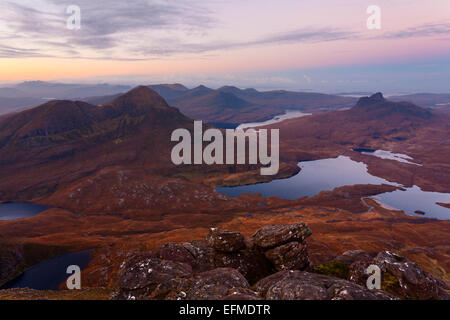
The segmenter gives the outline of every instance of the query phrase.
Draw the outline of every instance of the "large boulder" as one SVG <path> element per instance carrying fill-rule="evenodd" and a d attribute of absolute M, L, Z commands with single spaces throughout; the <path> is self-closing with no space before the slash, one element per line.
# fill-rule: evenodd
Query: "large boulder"
<path fill-rule="evenodd" d="M 387 251 L 379 252 L 374 259 L 363 258 L 352 263 L 350 267 L 350 280 L 361 285 L 365 285 L 368 277 L 366 271 L 369 265 L 375 265 L 379 267 L 381 271 L 381 285 L 382 289 L 395 295 L 403 299 L 418 299 L 422 300 L 433 299 L 448 299 L 449 295 L 445 291 L 441 289 L 442 283 L 425 271 L 421 269 L 418 265 L 399 255 L 393 252 Z"/>
<path fill-rule="evenodd" d="M 189 300 L 217 300 L 229 296 L 230 290 L 238 288 L 249 288 L 249 284 L 245 277 L 236 270 L 231 268 L 220 268 L 201 273 L 195 276 L 190 284 L 189 291 L 186 298 Z"/>
<path fill-rule="evenodd" d="M 194 258 L 195 261 L 194 272 L 202 272 L 214 269 L 215 267 L 215 257 L 216 253 L 215 250 L 207 246 L 204 242 L 198 241 L 192 241 L 194 242 L 184 243 L 181 245 L 188 250 Z"/>
<path fill-rule="evenodd" d="M 374 260 L 373 263 L 379 266 L 382 272 L 392 274 L 398 281 L 403 294 L 412 298 L 429 299 L 438 297 L 438 288 L 437 283 L 431 275 L 424 271 L 416 264 L 399 255 L 389 251 L 383 251 L 378 254 Z"/>
<path fill-rule="evenodd" d="M 132 258 L 122 264 L 118 274 L 118 284 L 119 290 L 114 294 L 114 298 L 119 299 L 126 299 L 131 300 L 142 299 L 146 299 L 151 297 L 154 290 L 161 284 L 169 282 L 173 279 L 188 278 L 192 276 L 192 267 L 185 263 L 160 259 L 156 258 L 151 255 L 139 255 Z"/>
<path fill-rule="evenodd" d="M 143 254 L 135 253 L 122 264 L 118 272 L 117 290 L 111 298 L 120 299 L 188 299 L 195 300 L 214 299 L 237 300 L 267 299 L 280 300 L 306 300 L 313 299 L 322 300 L 406 299 L 448 299 L 446 284 L 434 278 L 414 263 L 392 252 L 369 253 L 361 250 L 348 251 L 330 261 L 311 267 L 306 239 L 312 232 L 304 222 L 290 225 L 272 225 L 261 228 L 252 237 L 245 239 L 241 233 L 212 228 L 205 241 L 197 241 L 180 244 L 169 243 L 158 247 L 151 252 Z M 381 271 L 381 290 L 370 290 L 365 286 L 369 275 L 365 272 L 370 265 L 377 265 Z M 20 255 L 1 254 L 0 266 L 15 264 Z M 253 290 L 249 289 L 249 284 L 254 284 Z"/>
<path fill-rule="evenodd" d="M 208 246 L 214 249 L 219 252 L 232 253 L 240 250 L 245 247 L 244 237 L 241 233 L 215 228 L 211 228 L 209 233 L 206 237 L 206 239 Z"/>
<path fill-rule="evenodd" d="M 387 293 L 377 290 L 370 290 L 364 287 L 346 280 L 330 277 L 323 275 L 299 271 L 281 271 L 257 283 L 255 287 L 258 294 L 269 300 L 388 300 L 395 299 L 395 297 Z"/>
<path fill-rule="evenodd" d="M 270 287 L 271 287 L 286 277 L 291 273 L 294 272 L 291 270 L 284 270 L 273 274 L 258 281 L 254 286 L 255 291 L 260 295 L 264 297 L 265 297 Z"/>
<path fill-rule="evenodd" d="M 260 229 L 252 236 L 254 244 L 259 247 L 265 250 L 277 247 L 293 241 L 303 243 L 307 237 L 309 237 L 312 233 L 309 227 L 305 223 L 301 222 L 296 224 L 286 225 L 271 225 L 265 226 Z"/>
<path fill-rule="evenodd" d="M 265 255 L 268 260 L 272 262 L 276 270 L 280 271 L 283 270 L 302 270 L 306 269 L 309 265 L 309 258 L 307 248 L 307 243 L 303 244 L 296 241 L 294 241 L 269 250 L 265 252 Z"/>
<path fill-rule="evenodd" d="M 164 244 L 158 247 L 154 250 L 152 252 L 156 257 L 163 260 L 167 260 L 185 263 L 189 265 L 194 268 L 197 264 L 196 260 L 192 253 L 184 246 L 180 244 L 168 243 L 169 244 Z"/>

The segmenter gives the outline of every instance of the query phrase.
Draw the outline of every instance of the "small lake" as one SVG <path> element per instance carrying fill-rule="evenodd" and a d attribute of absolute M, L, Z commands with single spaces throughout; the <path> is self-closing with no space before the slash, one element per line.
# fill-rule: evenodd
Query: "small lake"
<path fill-rule="evenodd" d="M 331 191 L 337 187 L 359 184 L 394 184 L 386 180 L 370 175 L 367 171 L 367 166 L 363 163 L 354 161 L 344 155 L 334 159 L 325 159 L 313 161 L 305 161 L 298 164 L 301 170 L 298 174 L 289 178 L 285 179 L 274 180 L 268 183 L 263 183 L 243 186 L 231 187 L 220 187 L 216 189 L 217 192 L 226 194 L 235 197 L 245 193 L 260 193 L 263 197 L 276 196 L 286 199 L 294 200 L 305 196 L 312 197 L 318 194 L 322 191 Z"/>
<path fill-rule="evenodd" d="M 64 254 L 54 258 L 44 261 L 33 266 L 27 270 L 21 275 L 2 286 L 0 289 L 27 288 L 38 290 L 58 290 L 61 283 L 65 282 L 70 275 L 66 273 L 68 267 L 72 265 L 76 265 L 83 269 L 87 267 L 92 258 L 91 254 L 91 250 Z M 82 278 L 81 280 L 81 285 L 83 286 Z"/>
<path fill-rule="evenodd" d="M 50 207 L 42 205 L 32 203 L 22 202 L 9 202 L 0 204 L 0 220 L 10 220 L 30 217 L 38 214 L 50 208 Z"/>
<path fill-rule="evenodd" d="M 416 211 L 421 211 L 425 213 L 424 217 L 431 217 L 443 220 L 450 220 L 450 209 L 436 204 L 437 202 L 442 203 L 450 203 L 450 194 L 448 193 L 429 192 L 423 191 L 417 186 L 413 186 L 405 191 L 397 190 L 393 192 L 385 193 L 378 195 L 372 198 L 379 200 L 382 203 L 388 204 L 391 207 L 400 209 L 411 215 L 417 216 Z"/>
<path fill-rule="evenodd" d="M 278 196 L 282 198 L 294 200 L 303 197 L 312 197 L 326 190 L 330 191 L 337 187 L 348 186 L 358 184 L 372 184 L 376 185 L 385 184 L 402 187 L 402 185 L 371 175 L 367 170 L 367 165 L 361 162 L 356 162 L 345 156 L 340 156 L 333 159 L 326 159 L 311 161 L 300 162 L 298 165 L 302 170 L 295 176 L 285 179 L 274 180 L 268 183 L 263 183 L 244 186 L 230 187 L 222 187 L 216 188 L 217 192 L 235 197 L 247 193 L 258 193 L 265 197 L 274 196 Z M 418 210 L 425 212 L 425 217 L 444 219 L 450 219 L 450 209 L 437 205 L 436 202 L 446 203 L 450 203 L 450 193 L 425 192 L 415 186 L 404 191 L 398 191 L 380 194 L 374 197 L 391 207 L 402 210 L 411 215 L 420 216 L 414 212 Z"/>
<path fill-rule="evenodd" d="M 297 118 L 298 118 L 311 115 L 310 113 L 304 113 L 299 111 L 291 110 L 286 110 L 284 114 L 278 115 L 271 119 L 263 122 L 261 122 L 245 123 L 238 126 L 237 129 L 242 129 L 242 130 L 250 128 L 254 128 L 264 126 L 270 125 L 276 123 L 290 119 Z"/>

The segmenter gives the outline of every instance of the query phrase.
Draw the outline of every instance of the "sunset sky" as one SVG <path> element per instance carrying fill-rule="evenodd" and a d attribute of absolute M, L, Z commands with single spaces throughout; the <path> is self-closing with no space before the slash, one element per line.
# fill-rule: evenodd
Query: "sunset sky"
<path fill-rule="evenodd" d="M 1 0 L 0 5 L 0 82 L 5 83 L 26 80 L 48 80 L 72 82 L 143 84 L 167 82 L 180 82 L 189 86 L 201 84 L 218 87 L 226 84 L 263 89 L 311 90 L 331 93 L 356 91 L 423 92 L 450 92 L 450 0 L 378 0 L 374 1 L 354 0 L 219 0 L 199 1 L 195 0 L 151 1 L 135 0 L 121 1 L 65 0 Z M 368 6 L 374 4 L 381 8 L 381 30 L 369 30 L 366 25 Z M 81 30 L 70 30 L 65 26 L 69 15 L 66 11 L 69 5 L 78 5 L 81 10 Z"/>

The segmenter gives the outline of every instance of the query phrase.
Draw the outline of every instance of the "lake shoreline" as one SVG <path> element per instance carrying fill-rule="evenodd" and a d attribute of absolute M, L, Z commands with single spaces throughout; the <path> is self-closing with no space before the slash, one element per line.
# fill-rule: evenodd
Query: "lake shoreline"
<path fill-rule="evenodd" d="M 29 218 L 35 216 L 52 208 L 51 206 L 44 205 L 36 203 L 30 202 L 19 202 L 5 201 L 0 203 L 0 221 L 7 221 L 19 219 Z"/>
<path fill-rule="evenodd" d="M 78 265 L 82 271 L 88 267 L 93 258 L 93 252 L 96 248 L 92 248 L 80 251 L 63 253 L 51 258 L 39 262 L 27 268 L 13 278 L 7 281 L 0 286 L 0 290 L 4 290 L 28 288 L 41 291 L 44 290 L 60 290 L 60 286 L 70 275 L 66 273 L 67 267 L 70 265 Z M 57 276 L 54 275 L 56 271 Z"/>
<path fill-rule="evenodd" d="M 411 216 L 417 216 L 417 212 L 427 212 L 426 217 L 443 220 L 450 220 L 450 212 L 446 206 L 439 206 L 436 202 L 447 203 L 450 198 L 450 193 L 428 192 L 423 190 L 416 186 L 406 188 L 400 184 L 369 174 L 367 170 L 367 165 L 363 162 L 357 162 L 346 156 L 339 156 L 335 158 L 330 158 L 297 163 L 301 170 L 294 176 L 283 179 L 275 179 L 269 182 L 243 185 L 231 187 L 217 187 L 215 192 L 235 197 L 245 194 L 258 194 L 265 198 L 276 196 L 286 200 L 297 200 L 303 197 L 312 198 L 324 191 L 331 191 L 340 187 L 371 184 L 376 185 L 386 184 L 397 188 L 397 190 L 386 192 L 382 192 L 376 195 L 376 201 L 383 207 L 389 210 L 402 211 Z"/>

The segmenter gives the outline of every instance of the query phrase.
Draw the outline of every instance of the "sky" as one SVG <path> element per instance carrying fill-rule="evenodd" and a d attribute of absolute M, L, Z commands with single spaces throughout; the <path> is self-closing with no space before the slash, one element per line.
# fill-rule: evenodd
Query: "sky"
<path fill-rule="evenodd" d="M 97 83 L 101 82 L 131 84 L 172 83 L 179 82 L 191 87 L 202 84 L 214 87 L 233 85 L 243 88 L 252 87 L 259 89 L 282 89 L 336 93 L 382 91 L 392 93 L 433 92 L 450 92 L 450 0 L 444 0 L 222 0 L 146 0 L 110 1 L 75 0 L 1 0 L 0 5 L 0 83 L 36 80 Z M 380 29 L 368 29 L 367 22 L 371 14 L 366 11 L 371 4 L 380 7 Z M 73 5 L 80 9 L 80 16 L 74 16 Z M 72 26 L 79 21 L 79 29 L 68 26 L 68 19 Z"/>

